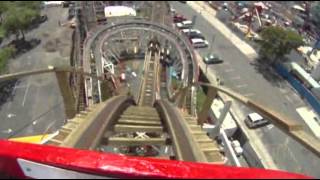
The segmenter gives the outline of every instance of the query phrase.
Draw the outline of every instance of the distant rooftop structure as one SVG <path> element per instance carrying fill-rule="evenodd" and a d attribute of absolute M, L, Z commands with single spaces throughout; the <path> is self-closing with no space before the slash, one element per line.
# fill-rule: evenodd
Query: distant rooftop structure
<path fill-rule="evenodd" d="M 61 4 L 65 1 L 44 1 L 43 3 L 46 5 L 63 5 Z"/>
<path fill-rule="evenodd" d="M 104 10 L 105 14 L 105 17 L 111 17 L 128 16 L 136 16 L 136 12 L 135 9 L 125 6 L 106 6 Z"/>
<path fill-rule="evenodd" d="M 297 10 L 302 11 L 304 12 L 305 10 L 305 8 L 304 8 L 299 5 L 296 5 L 292 6 L 292 8 Z"/>

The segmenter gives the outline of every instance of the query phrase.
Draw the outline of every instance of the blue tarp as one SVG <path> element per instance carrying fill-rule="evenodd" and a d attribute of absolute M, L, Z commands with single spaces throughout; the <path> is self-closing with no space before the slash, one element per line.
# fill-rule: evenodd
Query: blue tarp
<path fill-rule="evenodd" d="M 278 74 L 279 74 L 290 83 L 301 96 L 305 98 L 315 111 L 320 115 L 320 102 L 318 98 L 312 94 L 312 92 L 307 88 L 292 75 L 283 65 L 279 64 L 275 65 L 275 68 Z"/>

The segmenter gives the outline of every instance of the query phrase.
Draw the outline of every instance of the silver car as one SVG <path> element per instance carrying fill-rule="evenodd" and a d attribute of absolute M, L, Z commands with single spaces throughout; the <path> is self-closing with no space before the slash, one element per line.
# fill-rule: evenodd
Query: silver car
<path fill-rule="evenodd" d="M 253 113 L 249 114 L 245 120 L 245 124 L 250 128 L 253 129 L 251 128 L 256 128 L 269 124 L 269 121 L 268 120 L 263 118 L 262 116 L 257 113 Z"/>

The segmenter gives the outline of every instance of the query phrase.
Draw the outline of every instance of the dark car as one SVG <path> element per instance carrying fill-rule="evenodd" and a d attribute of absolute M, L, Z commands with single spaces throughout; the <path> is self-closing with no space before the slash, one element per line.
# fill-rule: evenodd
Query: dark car
<path fill-rule="evenodd" d="M 45 15 L 43 15 L 39 17 L 38 20 L 39 23 L 42 23 L 48 20 L 48 17 Z"/>
<path fill-rule="evenodd" d="M 65 8 L 69 7 L 69 6 L 71 2 L 69 1 L 63 1 L 62 4 L 63 8 Z"/>
<path fill-rule="evenodd" d="M 74 18 L 76 14 L 76 10 L 73 8 L 69 8 L 68 13 L 68 18 L 69 20 L 73 18 L 73 16 Z"/>
<path fill-rule="evenodd" d="M 46 15 L 40 15 L 42 16 L 38 16 L 33 19 L 32 18 L 31 24 L 35 25 L 36 24 L 40 24 L 46 21 L 48 18 Z"/>
<path fill-rule="evenodd" d="M 173 22 L 176 23 L 178 23 L 186 20 L 188 19 L 181 15 L 175 15 L 173 18 Z"/>
<path fill-rule="evenodd" d="M 28 29 L 30 29 L 37 28 L 38 26 L 46 21 L 47 21 L 48 17 L 45 15 L 40 15 L 42 16 L 38 16 L 32 19 L 31 23 L 29 24 Z"/>
<path fill-rule="evenodd" d="M 209 54 L 203 58 L 204 63 L 207 64 L 216 64 L 223 63 L 223 60 L 218 57 L 217 55 L 213 54 Z"/>
<path fill-rule="evenodd" d="M 205 40 L 205 37 L 202 35 L 188 35 L 189 39 L 192 40 L 190 39 L 195 39 L 196 38 Z"/>

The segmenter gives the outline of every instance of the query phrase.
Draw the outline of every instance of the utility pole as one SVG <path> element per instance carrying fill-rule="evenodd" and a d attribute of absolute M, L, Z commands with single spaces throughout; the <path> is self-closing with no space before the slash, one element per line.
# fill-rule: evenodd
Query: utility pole
<path fill-rule="evenodd" d="M 213 51 L 213 44 L 215 40 L 215 35 L 213 35 L 212 38 L 210 46 L 210 50 Z"/>
<path fill-rule="evenodd" d="M 193 28 L 196 22 L 197 16 L 197 15 L 194 15 L 192 18 L 192 26 Z"/>

